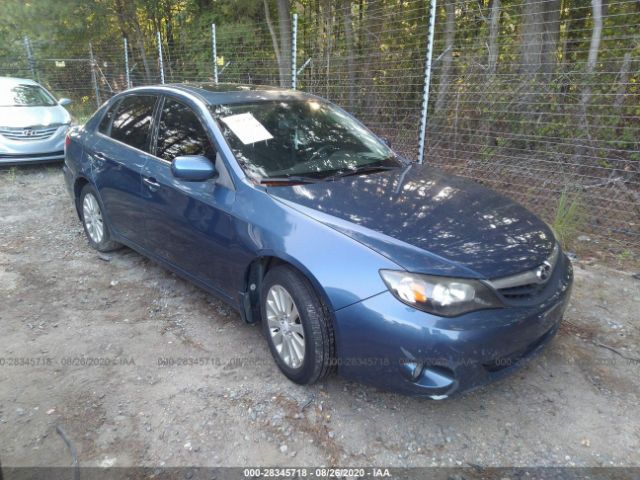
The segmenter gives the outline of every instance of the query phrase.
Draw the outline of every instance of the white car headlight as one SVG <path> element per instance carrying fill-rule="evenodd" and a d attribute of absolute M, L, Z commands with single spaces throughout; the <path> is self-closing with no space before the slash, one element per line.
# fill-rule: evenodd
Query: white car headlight
<path fill-rule="evenodd" d="M 441 316 L 451 317 L 478 310 L 504 307 L 502 303 L 492 290 L 488 286 L 477 280 L 432 276 L 392 270 L 381 270 L 380 274 L 391 293 L 402 302 L 418 309 Z"/>

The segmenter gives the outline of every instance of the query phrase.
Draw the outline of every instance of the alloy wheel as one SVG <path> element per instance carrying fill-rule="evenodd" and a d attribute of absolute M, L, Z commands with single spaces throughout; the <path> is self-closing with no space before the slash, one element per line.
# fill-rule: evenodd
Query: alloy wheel
<path fill-rule="evenodd" d="M 279 357 L 288 367 L 296 369 L 301 367 L 305 356 L 305 335 L 298 310 L 292 297 L 286 289 L 280 285 L 273 285 L 268 291 L 266 299 L 266 313 L 269 333 Z"/>
<path fill-rule="evenodd" d="M 104 234 L 104 224 L 99 204 L 93 193 L 88 193 L 84 196 L 83 205 L 83 218 L 87 232 L 92 241 L 98 244 L 103 240 Z"/>

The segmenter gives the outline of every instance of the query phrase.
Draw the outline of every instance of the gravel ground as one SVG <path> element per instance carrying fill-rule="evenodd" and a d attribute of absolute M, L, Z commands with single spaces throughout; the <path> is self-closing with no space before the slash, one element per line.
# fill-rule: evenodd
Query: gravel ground
<path fill-rule="evenodd" d="M 55 429 L 61 425 L 77 448 L 83 466 L 193 466 L 281 465 L 494 466 L 638 466 L 640 441 L 640 335 L 638 319 L 640 308 L 640 283 L 630 273 L 576 260 L 574 295 L 561 331 L 546 351 L 512 377 L 471 393 L 441 402 L 403 397 L 333 377 L 311 388 L 294 385 L 278 372 L 258 327 L 245 324 L 228 306 L 127 248 L 105 256 L 90 250 L 63 185 L 60 167 L 43 166 L 0 171 L 0 321 L 3 327 L 0 374 L 0 456 L 3 466 L 68 466 L 70 453 Z M 161 366 L 163 358 L 195 359 L 196 365 Z"/>

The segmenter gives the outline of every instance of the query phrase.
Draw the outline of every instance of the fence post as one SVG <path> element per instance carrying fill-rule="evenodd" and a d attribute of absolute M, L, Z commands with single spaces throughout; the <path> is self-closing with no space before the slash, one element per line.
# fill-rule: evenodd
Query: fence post
<path fill-rule="evenodd" d="M 213 67 L 214 83 L 218 85 L 218 74 L 217 51 L 217 45 L 216 30 L 216 26 L 214 22 L 211 26 L 212 28 L 212 47 L 213 63 Z"/>
<path fill-rule="evenodd" d="M 91 69 L 91 73 L 92 83 L 94 88 L 96 99 L 97 106 L 100 107 L 102 103 L 98 84 L 97 80 L 96 69 L 96 63 L 93 52 L 92 45 L 90 42 L 89 45 L 90 63 Z"/>
<path fill-rule="evenodd" d="M 123 38 L 124 48 L 124 52 L 125 72 L 126 84 L 126 88 L 131 88 L 131 84 L 129 68 L 128 44 L 128 41 L 126 37 Z"/>
<path fill-rule="evenodd" d="M 164 67 L 162 51 L 161 36 L 160 31 L 157 31 L 157 36 L 158 52 L 159 60 L 160 78 L 161 84 L 164 84 L 165 82 Z"/>
<path fill-rule="evenodd" d="M 292 19 L 292 39 L 291 46 L 292 44 L 291 57 L 291 73 L 292 77 L 291 82 L 291 86 L 294 91 L 297 87 L 297 49 L 297 36 L 298 18 L 298 14 L 294 12 Z"/>
<path fill-rule="evenodd" d="M 37 77 L 37 73 L 33 56 L 32 48 L 30 40 L 28 36 L 24 36 L 24 44 L 27 56 L 28 64 L 33 80 L 39 80 Z"/>
<path fill-rule="evenodd" d="M 433 48 L 435 26 L 436 14 L 436 8 L 437 0 L 430 0 L 430 7 L 429 28 L 427 48 L 425 64 L 424 79 L 424 83 L 421 118 L 418 157 L 417 161 L 421 165 L 424 161 L 424 157 L 427 123 L 428 106 L 430 86 Z"/>

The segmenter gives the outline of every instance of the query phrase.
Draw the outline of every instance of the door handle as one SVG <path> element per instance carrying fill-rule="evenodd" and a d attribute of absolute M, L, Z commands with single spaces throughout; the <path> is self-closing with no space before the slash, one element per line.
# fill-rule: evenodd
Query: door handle
<path fill-rule="evenodd" d="M 161 185 L 153 178 L 147 177 L 143 177 L 143 181 L 151 191 L 155 191 L 159 189 Z"/>
<path fill-rule="evenodd" d="M 94 161 L 99 165 L 101 165 L 106 162 L 107 158 L 102 154 L 100 153 L 94 153 L 93 156 Z"/>

